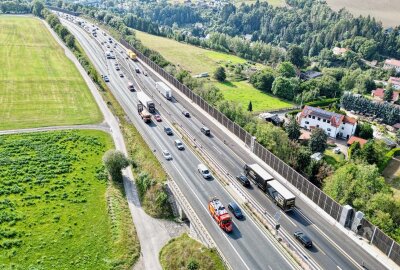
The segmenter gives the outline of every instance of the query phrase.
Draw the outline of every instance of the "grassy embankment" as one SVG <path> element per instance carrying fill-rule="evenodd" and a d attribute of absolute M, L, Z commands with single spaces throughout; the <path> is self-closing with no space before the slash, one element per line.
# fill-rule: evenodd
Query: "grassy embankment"
<path fill-rule="evenodd" d="M 207 270 L 211 269 L 216 270 L 224 270 L 225 268 L 218 254 L 215 250 L 206 248 L 202 244 L 195 240 L 191 238 L 186 234 L 184 234 L 177 238 L 170 240 L 162 249 L 159 256 L 161 264 L 164 270 L 189 269 Z M 199 266 L 195 269 L 194 265 Z M 193 268 L 189 268 L 191 264 Z"/>
<path fill-rule="evenodd" d="M 101 159 L 104 152 L 114 146 L 109 135 L 100 131 L 57 131 L 15 135 L 0 135 L 0 207 L 1 211 L 0 234 L 0 269 L 130 269 L 139 256 L 140 248 L 122 186 L 108 181 Z"/>
<path fill-rule="evenodd" d="M 245 59 L 232 55 L 209 50 L 182 43 L 167 38 L 151 35 L 140 31 L 136 31 L 137 38 L 147 47 L 159 52 L 167 60 L 184 69 L 189 71 L 193 74 L 207 72 L 211 75 L 218 65 L 243 64 L 247 62 Z M 254 87 L 246 81 L 219 83 L 213 80 L 211 81 L 221 90 L 224 95 L 225 99 L 241 103 L 247 109 L 248 102 L 252 101 L 254 112 L 276 109 L 293 107 L 293 104 L 262 92 Z M 257 64 L 258 69 L 263 65 Z"/>
<path fill-rule="evenodd" d="M 87 124 L 101 122 L 102 116 L 87 86 L 75 66 L 65 55 L 64 51 L 53 38 L 41 21 L 33 17 L 9 16 L 0 16 L 0 99 L 1 103 L 0 110 L 0 129 L 14 129 L 45 126 L 60 125 Z"/>

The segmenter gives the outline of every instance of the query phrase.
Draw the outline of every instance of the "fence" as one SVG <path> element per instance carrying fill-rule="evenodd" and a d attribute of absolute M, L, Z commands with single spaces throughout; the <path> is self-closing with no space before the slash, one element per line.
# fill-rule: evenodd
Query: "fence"
<path fill-rule="evenodd" d="M 256 155 L 283 177 L 337 221 L 339 221 L 340 215 L 343 207 L 323 192 L 308 180 L 260 144 L 254 141 L 253 153 Z M 251 147 L 252 141 L 252 135 L 235 123 L 226 117 L 226 116 L 210 105 L 203 99 L 163 69 L 130 45 L 124 40 L 120 40 L 121 44 L 130 49 L 137 54 L 138 58 L 144 62 L 170 83 L 173 85 L 200 107 L 244 142 L 249 147 Z M 358 233 L 367 239 L 396 263 L 400 266 L 400 245 L 397 243 L 368 221 L 363 219 L 361 223 L 362 227 Z"/>

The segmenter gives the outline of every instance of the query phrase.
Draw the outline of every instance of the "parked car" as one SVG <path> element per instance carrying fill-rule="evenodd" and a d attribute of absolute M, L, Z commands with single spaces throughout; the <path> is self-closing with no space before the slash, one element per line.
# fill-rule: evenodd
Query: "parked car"
<path fill-rule="evenodd" d="M 157 122 L 161 122 L 162 120 L 160 116 L 161 115 L 155 114 L 154 117 Z"/>
<path fill-rule="evenodd" d="M 182 114 L 186 117 L 190 117 L 190 116 L 189 112 L 185 111 L 182 111 Z"/>
<path fill-rule="evenodd" d="M 230 202 L 228 205 L 228 208 L 233 214 L 237 219 L 242 219 L 244 217 L 238 205 L 234 202 Z"/>
<path fill-rule="evenodd" d="M 246 176 L 242 174 L 241 174 L 237 176 L 236 177 L 236 178 L 243 186 L 248 187 L 250 186 L 250 182 Z"/>
<path fill-rule="evenodd" d="M 182 142 L 179 140 L 175 140 L 174 143 L 178 150 L 184 150 L 184 146 Z"/>
<path fill-rule="evenodd" d="M 296 231 L 294 234 L 294 236 L 303 246 L 307 248 L 311 248 L 312 246 L 312 241 L 307 235 L 300 231 Z"/>
<path fill-rule="evenodd" d="M 207 136 L 210 136 L 211 132 L 210 134 L 210 129 L 206 128 L 208 127 L 203 126 L 202 128 L 201 126 L 201 132 Z"/>
<path fill-rule="evenodd" d="M 198 166 L 198 170 L 199 172 L 203 177 L 204 178 L 206 179 L 211 178 L 211 174 L 207 167 L 203 164 L 199 164 Z"/>
<path fill-rule="evenodd" d="M 336 154 L 340 154 L 341 152 L 340 148 L 338 147 L 337 147 L 333 149 L 333 152 Z"/>
<path fill-rule="evenodd" d="M 168 135 L 173 135 L 172 129 L 168 127 L 164 127 L 164 132 Z"/>
<path fill-rule="evenodd" d="M 162 154 L 166 160 L 172 160 L 172 156 L 169 152 L 168 150 L 164 150 L 163 149 Z"/>

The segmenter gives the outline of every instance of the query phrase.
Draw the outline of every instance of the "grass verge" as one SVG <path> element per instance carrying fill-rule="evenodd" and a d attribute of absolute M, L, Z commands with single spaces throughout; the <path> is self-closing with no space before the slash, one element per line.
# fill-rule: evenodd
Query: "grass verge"
<path fill-rule="evenodd" d="M 293 104 L 287 101 L 283 100 L 271 95 L 267 94 L 262 91 L 255 88 L 249 83 L 244 81 L 238 82 L 217 82 L 215 85 L 220 89 L 223 94 L 225 99 L 239 103 L 241 103 L 246 111 L 248 105 L 251 100 L 254 112 L 260 112 L 264 110 L 274 110 L 293 107 Z"/>
<path fill-rule="evenodd" d="M 162 249 L 159 256 L 162 267 L 165 270 L 190 269 L 207 270 L 211 269 L 216 270 L 224 270 L 225 268 L 223 263 L 218 254 L 216 250 L 206 248 L 199 242 L 191 238 L 187 234 L 183 234 L 183 235 L 177 238 L 171 239 Z"/>
<path fill-rule="evenodd" d="M 1 102 L 0 111 L 0 129 L 16 129 L 45 126 L 83 124 L 102 122 L 102 116 L 86 84 L 77 69 L 67 57 L 62 49 L 39 19 L 27 16 L 0 16 L 0 98 Z"/>
<path fill-rule="evenodd" d="M 103 153 L 114 146 L 109 135 L 100 131 L 63 131 L 32 133 L 16 135 L 0 135 L 0 207 L 1 211 L 0 234 L 0 269 L 129 269 L 139 256 L 139 243 L 123 191 L 123 187 L 109 182 L 101 160 Z"/>
<path fill-rule="evenodd" d="M 345 160 L 345 157 L 343 153 L 339 153 L 339 154 L 334 153 L 332 149 L 328 149 L 324 152 L 324 156 L 323 158 L 328 164 L 332 166 L 336 169 L 340 166 L 342 165 Z"/>

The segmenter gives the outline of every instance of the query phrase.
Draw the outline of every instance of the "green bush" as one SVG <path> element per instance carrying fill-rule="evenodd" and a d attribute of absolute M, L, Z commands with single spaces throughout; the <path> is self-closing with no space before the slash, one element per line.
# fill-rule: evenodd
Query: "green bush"
<path fill-rule="evenodd" d="M 385 155 L 384 159 L 381 163 L 379 167 L 379 171 L 381 172 L 385 169 L 392 158 L 395 157 L 400 156 L 400 147 L 398 147 L 391 150 L 387 153 Z"/>

